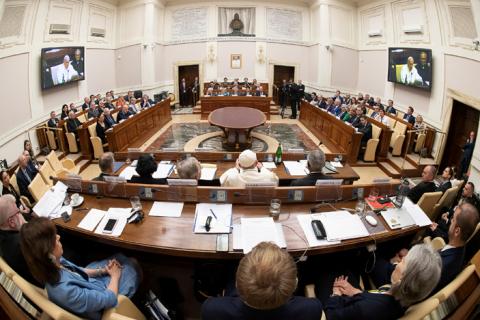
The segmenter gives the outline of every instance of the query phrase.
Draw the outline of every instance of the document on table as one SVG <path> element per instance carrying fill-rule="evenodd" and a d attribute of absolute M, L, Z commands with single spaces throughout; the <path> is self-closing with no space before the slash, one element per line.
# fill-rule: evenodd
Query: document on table
<path fill-rule="evenodd" d="M 196 206 L 194 228 L 194 233 L 214 233 L 212 234 L 231 233 L 232 211 L 232 204 L 199 203 Z M 210 225 L 210 229 L 208 232 L 205 227 L 206 221 L 209 216 L 212 217 Z"/>
<path fill-rule="evenodd" d="M 184 203 L 182 202 L 161 202 L 155 201 L 153 204 L 151 210 L 150 208 L 149 216 L 174 217 L 180 217 L 183 209 Z"/>
<path fill-rule="evenodd" d="M 82 220 L 78 225 L 79 228 L 90 231 L 93 231 L 98 224 L 107 213 L 106 211 L 100 210 L 93 208 L 88 213 Z"/>
<path fill-rule="evenodd" d="M 286 169 L 287 173 L 293 176 L 303 176 L 307 174 L 307 169 L 303 163 L 295 161 L 283 161 L 283 163 Z"/>
<path fill-rule="evenodd" d="M 414 221 L 416 225 L 421 226 L 428 226 L 432 224 L 432 222 L 428 216 L 426 214 L 418 205 L 413 203 L 410 199 L 406 198 L 403 204 L 402 210 L 404 207 L 406 211 L 407 211 Z"/>
<path fill-rule="evenodd" d="M 267 169 L 276 169 L 277 167 L 275 163 L 276 162 L 262 162 L 263 167 Z"/>
<path fill-rule="evenodd" d="M 200 179 L 203 180 L 213 180 L 215 176 L 217 169 L 216 167 L 202 167 L 201 170 L 201 175 Z"/>
<path fill-rule="evenodd" d="M 95 233 L 108 236 L 116 237 L 120 236 L 126 226 L 128 217 L 131 215 L 131 208 L 110 208 L 104 216 L 96 228 Z M 113 232 L 108 234 L 103 232 L 105 226 L 110 219 L 114 219 L 118 221 L 117 222 L 112 231 Z"/>
<path fill-rule="evenodd" d="M 405 228 L 416 224 L 412 217 L 410 215 L 406 208 L 392 208 L 385 211 L 381 211 L 381 214 L 385 221 L 392 230 L 397 229 Z"/>
<path fill-rule="evenodd" d="M 64 182 L 58 181 L 53 188 L 53 191 L 57 194 L 61 196 L 65 197 L 68 187 L 68 186 L 63 183 Z"/>
<path fill-rule="evenodd" d="M 320 240 L 316 238 L 311 224 L 312 220 L 319 220 L 321 213 L 315 214 L 305 214 L 297 215 L 297 219 L 307 239 L 310 248 L 311 247 L 322 246 L 341 243 L 339 241 L 329 241 L 325 239 Z"/>
<path fill-rule="evenodd" d="M 174 166 L 173 164 L 164 164 L 160 163 L 157 167 L 156 173 L 155 171 L 152 176 L 152 177 L 156 179 L 162 179 L 166 178 L 170 175 L 173 170 Z"/>
<path fill-rule="evenodd" d="M 49 189 L 42 197 L 37 203 L 32 210 L 40 217 L 45 217 L 50 218 L 51 213 L 57 212 L 61 207 L 65 198 L 65 193 L 55 192 Z"/>
<path fill-rule="evenodd" d="M 343 166 L 340 161 L 330 161 L 331 165 L 337 168 L 342 168 Z"/>
<path fill-rule="evenodd" d="M 280 248 L 282 245 L 280 236 L 279 236 L 277 228 L 272 217 L 266 217 L 262 218 L 242 218 L 240 227 L 241 233 L 241 240 L 243 252 L 246 253 L 250 252 L 257 244 L 264 241 L 269 242 L 275 242 Z"/>
<path fill-rule="evenodd" d="M 324 227 L 327 237 L 328 241 L 344 240 L 362 237 L 369 236 L 369 232 L 368 231 L 362 222 L 359 216 L 355 214 L 351 214 L 347 211 L 335 211 L 331 212 L 324 212 L 319 215 L 319 219 L 322 223 Z"/>
<path fill-rule="evenodd" d="M 244 250 L 243 249 L 243 248 L 241 226 L 240 224 L 235 224 L 232 231 L 233 235 L 233 240 L 232 242 L 233 246 L 233 250 L 238 251 Z M 279 247 L 284 248 L 286 248 L 286 242 L 281 223 L 275 223 L 276 231 L 279 241 Z"/>
<path fill-rule="evenodd" d="M 125 178 L 127 180 L 129 180 L 133 177 L 131 176 L 137 175 L 138 177 L 138 174 L 135 167 L 132 167 L 128 166 L 121 172 L 119 176 Z"/>

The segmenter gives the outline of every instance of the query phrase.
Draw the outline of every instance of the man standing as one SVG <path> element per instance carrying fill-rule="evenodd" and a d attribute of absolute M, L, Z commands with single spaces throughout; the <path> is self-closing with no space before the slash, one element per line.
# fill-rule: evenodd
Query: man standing
<path fill-rule="evenodd" d="M 289 87 L 287 82 L 286 79 L 283 79 L 282 81 L 282 85 L 279 89 L 279 103 L 281 107 L 281 117 L 283 118 L 287 103 L 287 99 L 289 92 Z"/>
<path fill-rule="evenodd" d="M 180 84 L 179 88 L 180 96 L 180 106 L 182 107 L 186 107 L 188 104 L 188 99 L 187 101 L 188 96 L 187 91 L 188 93 L 188 89 L 187 87 L 185 78 L 182 78 Z"/>
<path fill-rule="evenodd" d="M 200 87 L 198 77 L 195 77 L 193 86 L 192 87 L 193 105 L 194 106 L 196 105 L 199 97 Z"/>
<path fill-rule="evenodd" d="M 302 83 L 302 80 L 298 80 L 298 84 L 295 87 L 294 93 L 295 95 L 295 99 L 292 100 L 292 119 L 296 119 L 297 115 L 297 110 L 301 109 L 300 108 L 300 102 L 304 97 L 305 87 Z"/>
<path fill-rule="evenodd" d="M 463 149 L 463 154 L 460 165 L 460 170 L 458 174 L 461 180 L 462 178 L 463 180 L 463 176 L 467 171 L 470 165 L 471 159 L 473 154 L 473 150 L 475 146 L 475 132 L 471 131 L 469 135 L 469 137 L 466 142 L 462 149 Z"/>

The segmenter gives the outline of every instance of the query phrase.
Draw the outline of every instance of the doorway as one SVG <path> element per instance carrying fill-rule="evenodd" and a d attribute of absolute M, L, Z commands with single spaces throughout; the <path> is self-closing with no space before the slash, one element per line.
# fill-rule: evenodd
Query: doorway
<path fill-rule="evenodd" d="M 179 95 L 180 107 L 186 107 L 195 106 L 199 98 L 200 82 L 195 90 L 191 90 L 194 89 L 195 78 L 199 79 L 199 67 L 198 63 L 193 65 L 183 65 L 178 67 L 178 81 Z M 185 79 L 185 88 L 183 88 L 182 79 Z"/>
<path fill-rule="evenodd" d="M 460 168 L 460 164 L 463 154 L 463 148 L 468 138 L 471 131 L 475 132 L 475 135 L 478 131 L 478 125 L 480 117 L 480 111 L 473 108 L 463 103 L 453 99 L 452 114 L 451 112 L 450 126 L 448 131 L 448 135 L 446 140 L 445 149 L 441 163 L 440 170 L 442 170 L 447 166 L 455 166 L 457 173 Z"/>
<path fill-rule="evenodd" d="M 288 83 L 289 79 L 295 80 L 295 66 L 274 65 L 273 76 L 273 94 L 272 94 L 274 101 L 278 106 L 280 103 L 279 89 L 281 88 L 283 80 L 287 80 Z M 287 97 L 287 105 L 290 105 L 290 99 L 291 98 Z"/>

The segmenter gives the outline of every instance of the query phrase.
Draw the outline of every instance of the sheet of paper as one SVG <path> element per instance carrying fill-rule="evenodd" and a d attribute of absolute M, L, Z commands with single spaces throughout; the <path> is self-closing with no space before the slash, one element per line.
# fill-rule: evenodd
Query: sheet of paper
<path fill-rule="evenodd" d="M 59 205 L 54 210 L 49 216 L 50 219 L 56 219 L 61 217 L 63 212 L 66 212 L 70 217 L 71 215 L 73 210 L 72 206 L 68 205 L 67 206 Z"/>
<path fill-rule="evenodd" d="M 340 163 L 342 162 L 336 161 L 330 161 L 330 162 L 333 166 L 338 168 L 342 168 L 344 166 Z"/>
<path fill-rule="evenodd" d="M 95 209 L 91 209 L 78 225 L 79 228 L 90 231 L 93 231 L 98 224 L 100 222 L 107 212 L 102 210 Z"/>
<path fill-rule="evenodd" d="M 334 211 L 332 212 L 325 212 L 320 214 L 319 218 L 323 225 L 325 229 L 327 236 L 327 240 L 331 241 L 340 240 L 344 240 L 362 237 L 369 236 L 369 233 L 362 222 L 359 216 L 355 214 L 351 214 L 347 211 Z"/>
<path fill-rule="evenodd" d="M 212 180 L 214 179 L 217 168 L 202 167 L 201 171 L 201 175 L 200 179 L 203 180 Z"/>
<path fill-rule="evenodd" d="M 160 163 L 157 167 L 156 173 L 155 171 L 152 176 L 152 177 L 156 179 L 162 179 L 166 178 L 170 175 L 173 170 L 173 164 L 164 164 Z"/>
<path fill-rule="evenodd" d="M 95 231 L 96 234 L 100 234 L 102 235 L 116 237 L 120 236 L 124 229 L 127 223 L 127 219 L 131 214 L 131 208 L 110 208 L 104 216 L 98 225 Z M 110 219 L 117 219 L 117 223 L 112 231 L 113 232 L 108 234 L 103 232 L 106 224 Z"/>
<path fill-rule="evenodd" d="M 232 240 L 233 250 L 239 251 L 243 250 L 242 243 L 241 225 L 240 224 L 236 224 L 232 226 L 232 232 L 233 236 Z M 279 239 L 281 248 L 285 248 L 287 247 L 282 225 L 281 223 L 275 223 L 275 225 Z"/>
<path fill-rule="evenodd" d="M 304 164 L 296 161 L 283 161 L 283 163 L 289 175 L 296 176 L 303 176 L 307 174 L 307 169 Z"/>
<path fill-rule="evenodd" d="M 388 209 L 385 211 L 381 211 L 381 214 L 385 221 L 392 230 L 397 229 L 405 228 L 416 224 L 415 222 L 405 207 L 399 208 L 401 209 L 395 208 Z"/>
<path fill-rule="evenodd" d="M 262 162 L 263 167 L 267 169 L 276 169 L 277 167 L 275 163 L 276 162 Z"/>
<path fill-rule="evenodd" d="M 327 239 L 321 240 L 317 239 L 312 228 L 311 223 L 312 220 L 319 220 L 320 212 L 316 214 L 307 214 L 297 215 L 298 221 L 305 235 L 309 245 L 309 247 L 323 246 L 327 245 L 336 244 L 340 243 L 340 241 L 328 241 Z"/>
<path fill-rule="evenodd" d="M 119 176 L 125 178 L 126 180 L 130 180 L 131 179 L 133 175 L 138 175 L 138 174 L 135 167 L 131 167 L 129 166 L 122 170 L 122 171 Z"/>
<path fill-rule="evenodd" d="M 404 202 L 403 207 L 408 213 L 412 218 L 417 226 L 428 226 L 432 224 L 432 222 L 430 219 L 422 209 L 416 204 L 412 203 L 410 199 L 406 198 Z"/>
<path fill-rule="evenodd" d="M 52 190 L 48 190 L 37 203 L 32 210 L 40 217 L 49 217 L 52 212 L 58 211 L 62 204 L 65 197 L 65 194 L 56 193 Z"/>
<path fill-rule="evenodd" d="M 66 192 L 67 192 L 68 186 L 63 183 L 64 182 L 58 181 L 53 188 L 55 193 L 65 196 Z"/>
<path fill-rule="evenodd" d="M 262 218 L 241 218 L 241 228 L 242 249 L 245 254 L 249 252 L 259 243 L 265 241 L 269 242 L 273 242 L 280 246 L 281 244 L 274 221 L 272 217 L 266 217 Z"/>
<path fill-rule="evenodd" d="M 196 210 L 194 228 L 194 233 L 231 233 L 232 209 L 232 204 L 201 203 L 196 204 Z M 206 230 L 205 225 L 206 220 L 210 215 L 212 218 L 209 231 Z"/>
<path fill-rule="evenodd" d="M 153 204 L 151 210 L 150 208 L 149 216 L 175 217 L 180 217 L 183 209 L 184 203 L 182 202 L 161 202 L 155 201 Z"/>

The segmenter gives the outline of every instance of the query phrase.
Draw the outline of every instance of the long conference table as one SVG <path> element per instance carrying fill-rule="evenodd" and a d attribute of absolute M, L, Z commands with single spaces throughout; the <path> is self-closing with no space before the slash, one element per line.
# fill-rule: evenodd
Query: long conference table
<path fill-rule="evenodd" d="M 334 252 L 363 247 L 373 243 L 379 243 L 402 237 L 411 237 L 423 228 L 416 226 L 391 231 L 381 216 L 376 220 L 385 227 L 385 231 L 368 236 L 316 247 L 309 247 L 305 240 L 305 235 L 297 219 L 297 215 L 310 213 L 312 207 L 319 205 L 315 200 L 323 193 L 322 188 L 335 188 L 331 186 L 259 189 L 258 188 L 248 189 L 209 187 L 175 186 L 124 184 L 121 191 L 111 189 L 108 183 L 102 182 L 82 181 L 81 186 L 85 200 L 80 209 L 84 208 L 106 210 L 110 208 L 131 208 L 129 197 L 136 195 L 141 197 L 145 220 L 138 224 L 127 224 L 120 237 L 113 237 L 84 230 L 77 227 L 89 210 L 73 210 L 71 221 L 65 222 L 61 219 L 54 220 L 58 228 L 75 236 L 120 248 L 165 255 L 195 258 L 237 259 L 243 255 L 242 251 L 233 251 L 233 235 L 229 234 L 229 252 L 216 252 L 216 234 L 193 234 L 196 202 L 216 202 L 212 194 L 218 192 L 225 192 L 224 202 L 217 199 L 219 203 L 233 203 L 232 225 L 240 224 L 240 218 L 269 217 L 269 202 L 271 198 L 278 198 L 282 200 L 281 214 L 277 222 L 282 225 L 288 251 L 296 257 L 307 251 L 308 256 Z M 349 199 L 362 187 L 366 195 L 373 186 L 383 194 L 393 194 L 396 185 L 387 185 L 337 186 L 338 196 L 345 200 L 321 207 L 319 211 L 334 211 L 333 206 L 338 209 L 346 207 L 352 209 L 356 202 Z M 182 214 L 177 218 L 148 216 L 154 201 L 171 201 L 184 202 Z M 301 200 L 291 196 L 294 192 L 302 192 Z M 92 185 L 96 186 L 96 193 L 92 194 Z M 66 178 L 61 180 L 68 184 Z"/>

